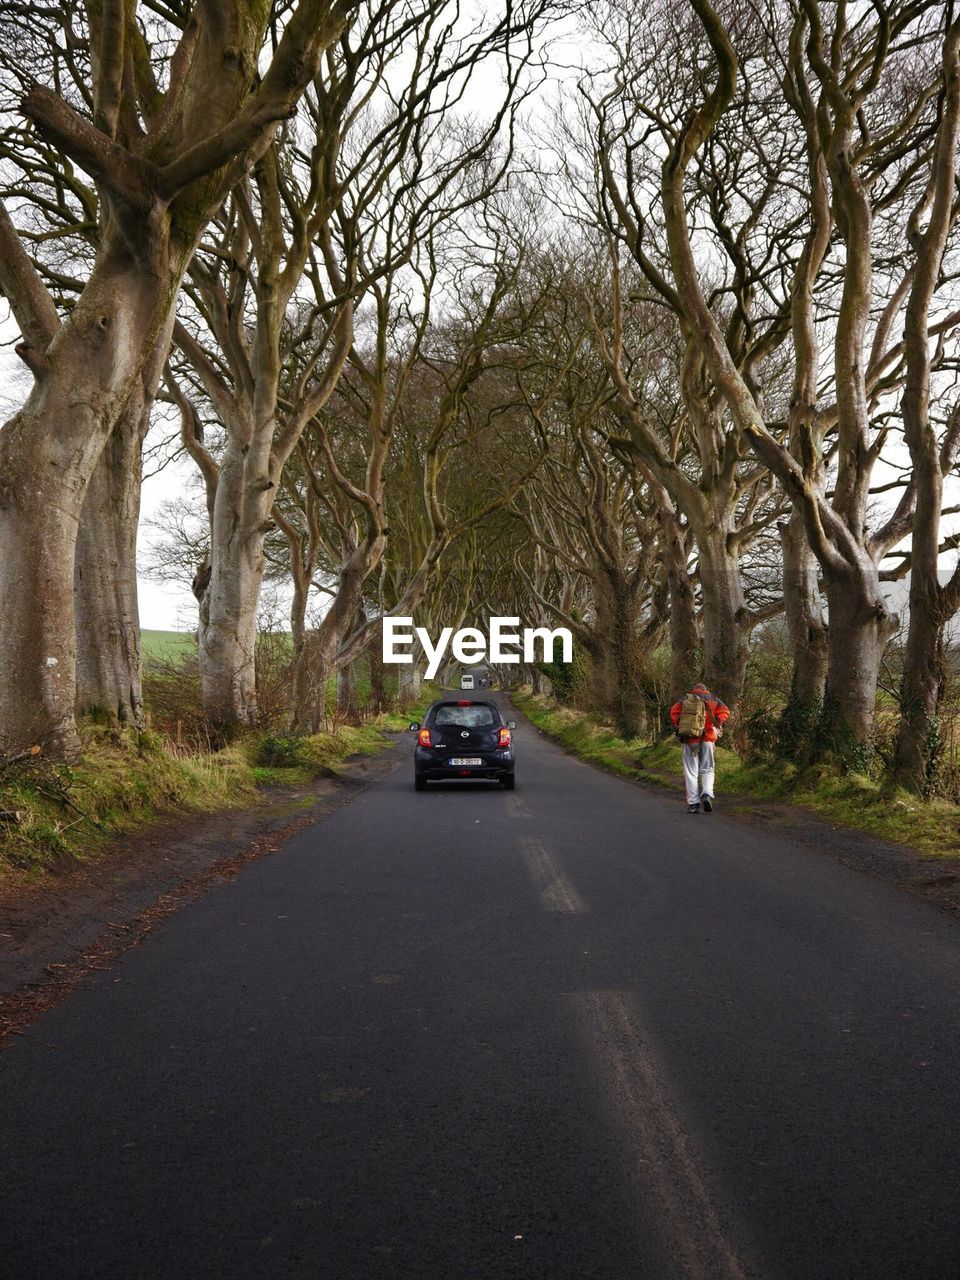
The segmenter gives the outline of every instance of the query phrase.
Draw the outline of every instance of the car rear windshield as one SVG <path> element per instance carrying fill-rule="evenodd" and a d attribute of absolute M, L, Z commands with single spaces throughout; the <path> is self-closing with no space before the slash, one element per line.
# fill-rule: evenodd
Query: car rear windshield
<path fill-rule="evenodd" d="M 466 705 L 446 704 L 438 707 L 434 715 L 434 725 L 438 727 L 449 726 L 468 728 L 475 728 L 495 725 L 497 721 L 493 708 L 485 704 L 472 704 Z"/>

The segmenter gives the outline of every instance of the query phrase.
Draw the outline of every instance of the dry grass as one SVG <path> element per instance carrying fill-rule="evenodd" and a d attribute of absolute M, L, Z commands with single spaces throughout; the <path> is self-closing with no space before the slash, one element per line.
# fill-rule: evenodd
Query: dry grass
<path fill-rule="evenodd" d="M 265 758 L 265 748 L 271 740 L 262 734 L 248 736 L 219 751 L 207 749 L 195 739 L 169 739 L 152 732 L 137 733 L 81 724 L 82 754 L 69 765 L 54 764 L 40 758 L 0 771 L 0 812 L 10 816 L 0 823 L 0 870 L 44 872 L 64 859 L 82 859 L 98 855 L 113 839 L 157 819 L 181 812 L 211 811 L 255 801 L 258 786 L 299 782 L 339 769 L 348 757 L 377 752 L 391 744 L 385 732 L 407 728 L 407 715 L 382 715 L 359 727 L 340 725 L 336 730 L 311 737 L 278 740 L 290 744 L 291 754 L 278 761 Z"/>
<path fill-rule="evenodd" d="M 133 829 L 147 818 L 178 810 L 211 810 L 252 798 L 255 790 L 248 763 L 237 747 L 210 754 L 175 754 L 157 735 L 114 730 L 88 724 L 81 726 L 82 754 L 74 763 L 59 765 L 40 758 L 0 773 L 0 810 L 20 815 L 18 821 L 5 822 L 0 834 L 0 867 L 43 868 L 64 857 L 84 857 L 111 837 Z"/>

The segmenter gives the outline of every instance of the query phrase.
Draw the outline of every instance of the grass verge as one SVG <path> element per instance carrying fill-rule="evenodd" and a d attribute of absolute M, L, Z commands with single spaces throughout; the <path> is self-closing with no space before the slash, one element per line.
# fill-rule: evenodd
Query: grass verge
<path fill-rule="evenodd" d="M 389 744 L 385 733 L 406 730 L 417 709 L 411 712 L 385 713 L 360 726 L 340 725 L 334 730 L 306 737 L 282 734 L 262 736 L 248 744 L 248 749 L 252 748 L 251 767 L 254 782 L 258 785 L 302 781 L 321 774 L 336 774 L 343 766 L 344 761 L 353 756 L 375 754 Z"/>
<path fill-rule="evenodd" d="M 383 715 L 361 727 L 339 726 L 336 731 L 299 739 L 250 736 L 220 751 L 184 754 L 172 750 L 158 734 L 114 730 L 91 724 L 81 725 L 82 753 L 76 761 L 61 765 L 38 759 L 0 771 L 0 874 L 12 872 L 41 873 L 67 861 L 80 861 L 96 856 L 114 839 L 174 813 L 207 812 L 255 801 L 258 786 L 277 784 L 298 784 L 322 774 L 336 773 L 350 756 L 376 753 L 391 744 L 385 733 L 407 728 L 409 714 Z"/>
<path fill-rule="evenodd" d="M 158 659 L 163 660 L 175 660 L 185 654 L 196 651 L 196 635 L 190 632 L 142 629 L 141 634 L 141 649 L 144 660 Z"/>
<path fill-rule="evenodd" d="M 722 794 L 798 805 L 814 810 L 836 825 L 859 830 L 907 846 L 925 855 L 953 859 L 960 858 L 960 807 L 942 800 L 921 801 L 911 794 L 860 774 L 842 774 L 822 763 L 802 769 L 787 761 L 745 762 L 736 752 L 721 745 L 716 754 L 717 790 Z M 626 740 L 594 717 L 563 706 L 552 700 L 523 689 L 510 693 L 514 702 L 536 726 L 579 758 L 619 775 L 676 789 L 682 787 L 682 747 L 672 738 L 655 744 L 639 739 Z"/>

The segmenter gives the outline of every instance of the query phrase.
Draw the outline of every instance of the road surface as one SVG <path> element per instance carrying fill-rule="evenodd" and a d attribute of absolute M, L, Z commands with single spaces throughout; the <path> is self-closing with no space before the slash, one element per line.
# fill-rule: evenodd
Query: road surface
<path fill-rule="evenodd" d="M 409 760 L 335 814 L 169 919 L 151 938 L 27 1030 L 0 1058 L 0 1274 L 6 1280 L 252 1277 L 324 1280 L 738 1280 L 955 1280 L 960 1274 L 960 930 L 952 918 L 762 827 L 723 814 L 687 816 L 681 795 L 649 793 L 566 756 L 522 722 L 516 793 L 474 784 L 415 794 Z"/>

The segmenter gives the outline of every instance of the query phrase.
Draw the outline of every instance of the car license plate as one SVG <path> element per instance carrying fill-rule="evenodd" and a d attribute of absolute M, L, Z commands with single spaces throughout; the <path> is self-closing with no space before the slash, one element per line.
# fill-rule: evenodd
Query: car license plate
<path fill-rule="evenodd" d="M 449 766 L 454 767 L 461 766 L 479 766 L 483 763 L 482 759 L 473 757 L 467 758 L 456 757 L 449 760 Z"/>

